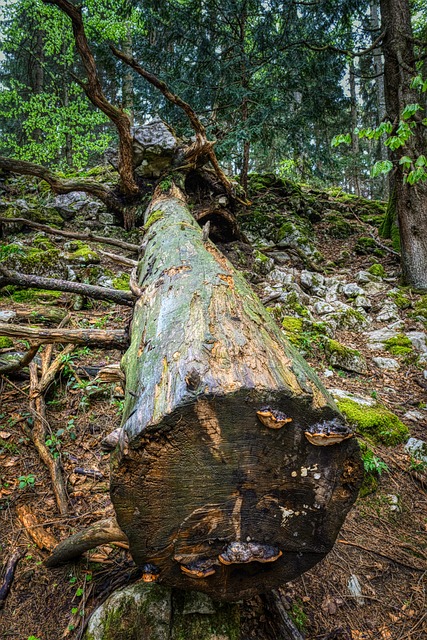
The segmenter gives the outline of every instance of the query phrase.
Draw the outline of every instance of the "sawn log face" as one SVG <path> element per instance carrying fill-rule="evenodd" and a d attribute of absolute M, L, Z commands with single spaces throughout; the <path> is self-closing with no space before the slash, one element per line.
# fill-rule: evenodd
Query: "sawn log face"
<path fill-rule="evenodd" d="M 138 276 L 142 297 L 137 301 L 131 332 L 131 345 L 123 360 L 127 392 L 123 436 L 113 460 L 111 493 L 119 524 L 128 537 L 132 556 L 146 574 L 170 586 L 203 591 L 218 599 L 236 600 L 271 589 L 296 577 L 319 561 L 331 549 L 346 514 L 356 498 L 362 475 L 359 452 L 338 411 L 314 373 L 289 344 L 242 277 L 210 242 L 203 242 L 201 231 L 180 197 L 161 197 L 155 201 L 147 215 L 148 239 L 144 260 L 140 264 Z M 341 440 L 329 446 L 317 446 L 304 435 L 309 431 L 322 434 L 322 444 Z"/>

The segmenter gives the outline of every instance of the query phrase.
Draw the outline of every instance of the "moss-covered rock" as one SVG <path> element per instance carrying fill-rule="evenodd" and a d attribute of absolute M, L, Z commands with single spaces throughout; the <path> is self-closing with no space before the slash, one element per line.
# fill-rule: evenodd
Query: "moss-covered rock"
<path fill-rule="evenodd" d="M 404 310 L 412 307 L 413 305 L 411 299 L 406 295 L 402 289 L 393 289 L 387 294 L 393 301 L 399 309 Z"/>
<path fill-rule="evenodd" d="M 13 347 L 13 341 L 11 338 L 4 336 L 0 336 L 0 349 L 4 349 Z"/>
<path fill-rule="evenodd" d="M 328 212 L 324 217 L 324 221 L 327 225 L 326 232 L 331 237 L 343 239 L 347 238 L 355 232 L 353 225 L 346 220 L 341 214 L 334 212 Z"/>
<path fill-rule="evenodd" d="M 379 255 L 383 255 L 383 250 L 379 249 L 374 239 L 370 237 L 365 236 L 361 236 L 356 242 L 354 248 L 355 252 L 360 255 L 373 254 Z"/>
<path fill-rule="evenodd" d="M 328 356 L 328 360 L 331 365 L 345 370 L 362 374 L 365 374 L 367 370 L 366 361 L 359 351 L 348 347 L 335 340 L 328 339 L 325 345 L 326 352 Z"/>
<path fill-rule="evenodd" d="M 350 424 L 356 427 L 357 431 L 361 434 L 369 438 L 374 442 L 379 442 L 389 446 L 393 446 L 405 442 L 409 436 L 409 430 L 399 419 L 396 415 L 380 404 L 376 404 L 373 406 L 365 406 L 348 398 L 344 398 L 337 401 L 338 408 L 346 417 Z"/>
<path fill-rule="evenodd" d="M 414 309 L 414 316 L 424 322 L 427 322 L 427 295 L 423 295 L 415 304 Z"/>
<path fill-rule="evenodd" d="M 63 296 L 63 292 L 35 289 L 22 289 L 12 286 L 8 286 L 0 291 L 0 296 L 12 299 L 15 302 L 20 303 L 41 302 L 43 303 L 48 302 L 53 305 L 57 303 L 59 299 Z"/>
<path fill-rule="evenodd" d="M 63 278 L 67 276 L 67 269 L 59 250 L 50 245 L 48 249 L 44 249 L 40 242 L 36 242 L 34 246 L 29 247 L 22 244 L 9 244 L 6 252 L 0 251 L 0 260 L 6 268 L 26 274 L 30 274 L 50 277 Z"/>
<path fill-rule="evenodd" d="M 129 290 L 130 286 L 129 288 L 130 277 L 128 273 L 121 273 L 116 277 L 112 279 L 112 282 L 113 288 L 123 290 Z"/>
<path fill-rule="evenodd" d="M 369 267 L 368 272 L 373 275 L 378 277 L 383 278 L 387 275 L 386 274 L 384 267 L 380 264 L 378 263 L 374 263 Z"/>
<path fill-rule="evenodd" d="M 396 356 L 403 355 L 407 355 L 412 353 L 413 349 L 411 340 L 404 334 L 399 334 L 388 339 L 384 343 L 384 348 L 390 353 Z"/>

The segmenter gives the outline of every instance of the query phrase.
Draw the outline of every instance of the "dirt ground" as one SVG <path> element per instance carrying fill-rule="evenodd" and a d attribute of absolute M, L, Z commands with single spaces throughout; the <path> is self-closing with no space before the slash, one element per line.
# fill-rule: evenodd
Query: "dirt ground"
<path fill-rule="evenodd" d="M 10 640 L 78 638 L 91 611 L 116 588 L 133 580 L 136 574 L 127 549 L 112 544 L 97 549 L 80 562 L 52 570 L 42 565 L 49 552 L 38 547 L 17 515 L 17 507 L 27 504 L 40 526 L 59 541 L 112 512 L 108 491 L 109 454 L 101 449 L 102 438 L 119 426 L 122 395 L 117 386 L 99 384 L 84 368 L 119 362 L 120 352 L 77 348 L 47 393 L 47 419 L 51 453 L 60 456 L 69 494 L 69 514 L 58 515 L 50 478 L 30 439 L 29 377 L 0 377 L 0 568 L 18 550 L 21 554 L 12 587 L 0 616 L 0 638 Z M 389 468 L 379 476 L 377 491 L 358 500 L 348 517 L 333 551 L 319 564 L 299 579 L 282 587 L 282 596 L 290 614 L 308 640 L 427 640 L 427 497 L 422 476 L 412 468 L 402 445 L 396 447 L 375 446 L 375 452 Z M 407 410 L 425 406 L 427 402 L 426 386 L 419 385 L 423 372 L 411 361 L 396 372 L 371 370 L 365 375 L 336 372 L 332 380 L 324 378 L 325 385 L 380 397 L 382 402 L 401 418 Z M 71 312 L 69 327 L 125 328 L 129 322 L 130 310 L 103 303 L 95 303 L 84 311 L 72 311 L 72 296 L 64 294 L 60 304 Z M 245 605 L 245 632 L 248 638 L 257 638 L 265 621 L 260 601 Z M 351 250 L 354 239 L 329 241 L 319 224 L 317 231 L 320 249 L 328 260 L 344 249 Z M 346 331 L 337 336 L 343 343 L 357 347 L 362 354 L 372 358 L 360 333 Z M 324 354 L 315 348 L 304 355 L 321 375 L 327 367 Z M 371 256 L 359 256 L 347 267 L 348 277 L 372 263 Z M 427 420 L 408 423 L 412 436 L 427 439 Z M 390 254 L 381 260 L 388 273 L 398 275 L 398 264 Z M 25 306 L 2 296 L 0 309 L 19 309 Z M 360 583 L 361 595 L 349 592 L 350 580 Z M 424 328 L 403 313 L 407 327 Z M 81 474 L 80 469 L 99 472 L 95 477 Z M 14 349 L 26 346 L 16 341 Z"/>

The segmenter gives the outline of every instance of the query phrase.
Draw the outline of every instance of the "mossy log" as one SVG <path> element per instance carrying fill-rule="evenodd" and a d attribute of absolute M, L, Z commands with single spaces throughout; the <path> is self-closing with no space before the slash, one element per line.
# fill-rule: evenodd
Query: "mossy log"
<path fill-rule="evenodd" d="M 111 494 L 119 525 L 127 536 L 133 558 L 143 569 L 146 580 L 157 579 L 166 586 L 203 591 L 215 599 L 236 600 L 272 589 L 306 571 L 324 557 L 332 547 L 346 515 L 358 493 L 362 472 L 357 442 L 315 374 L 285 338 L 247 283 L 211 242 L 205 239 L 178 189 L 172 185 L 167 194 L 157 193 L 146 215 L 146 251 L 136 274 L 141 295 L 135 306 L 131 330 L 131 344 L 122 362 L 126 378 L 126 399 L 122 435 L 112 463 Z"/>

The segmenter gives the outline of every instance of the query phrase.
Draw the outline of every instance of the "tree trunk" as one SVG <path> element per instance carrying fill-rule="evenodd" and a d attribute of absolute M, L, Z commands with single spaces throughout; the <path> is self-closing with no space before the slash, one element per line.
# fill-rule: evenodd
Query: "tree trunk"
<path fill-rule="evenodd" d="M 399 223 L 404 281 L 408 284 L 422 290 L 427 290 L 427 238 L 425 213 L 427 209 L 427 181 L 411 185 L 404 181 L 403 169 L 399 162 L 403 156 L 408 156 L 414 161 L 425 152 L 427 144 L 427 130 L 416 117 L 410 119 L 416 123 L 406 144 L 390 153 L 395 165 L 395 191 L 397 216 Z M 406 105 L 419 102 L 419 96 L 415 90 L 411 88 L 411 80 L 416 75 L 413 46 L 409 0 L 380 0 L 383 27 L 386 31 L 382 47 L 384 57 L 385 97 L 388 118 L 394 123 L 398 123 L 402 112 Z"/>
<path fill-rule="evenodd" d="M 236 600 L 274 588 L 315 565 L 331 548 L 348 510 L 357 496 L 362 473 L 357 443 L 317 377 L 284 337 L 246 282 L 210 241 L 205 241 L 179 190 L 173 186 L 167 195 L 157 193 L 146 215 L 146 253 L 138 268 L 138 284 L 142 294 L 136 303 L 131 330 L 131 345 L 122 362 L 126 377 L 126 396 L 123 433 L 112 463 L 111 493 L 119 525 L 127 536 L 134 561 L 167 586 L 203 591 L 217 599 Z"/>
<path fill-rule="evenodd" d="M 351 136 L 352 140 L 352 170 L 351 181 L 353 184 L 353 192 L 360 197 L 359 164 L 359 138 L 355 131 L 358 124 L 358 117 L 357 98 L 354 59 L 351 59 L 349 67 L 350 93 L 351 99 L 351 119 L 352 127 L 351 125 L 352 132 Z"/>
<path fill-rule="evenodd" d="M 384 81 L 384 69 L 381 48 L 379 47 L 373 50 L 373 67 L 375 78 L 376 104 L 377 108 L 377 126 L 379 126 L 386 116 L 385 94 Z M 372 41 L 374 42 L 380 31 L 380 9 L 378 0 L 372 0 L 370 4 L 370 13 L 372 33 Z M 388 153 L 387 148 L 384 143 L 382 136 L 377 143 L 377 150 L 376 154 L 378 160 L 383 161 L 388 160 Z M 381 188 L 380 197 L 385 200 L 391 192 L 389 188 L 388 177 L 383 175 L 381 178 Z"/>

